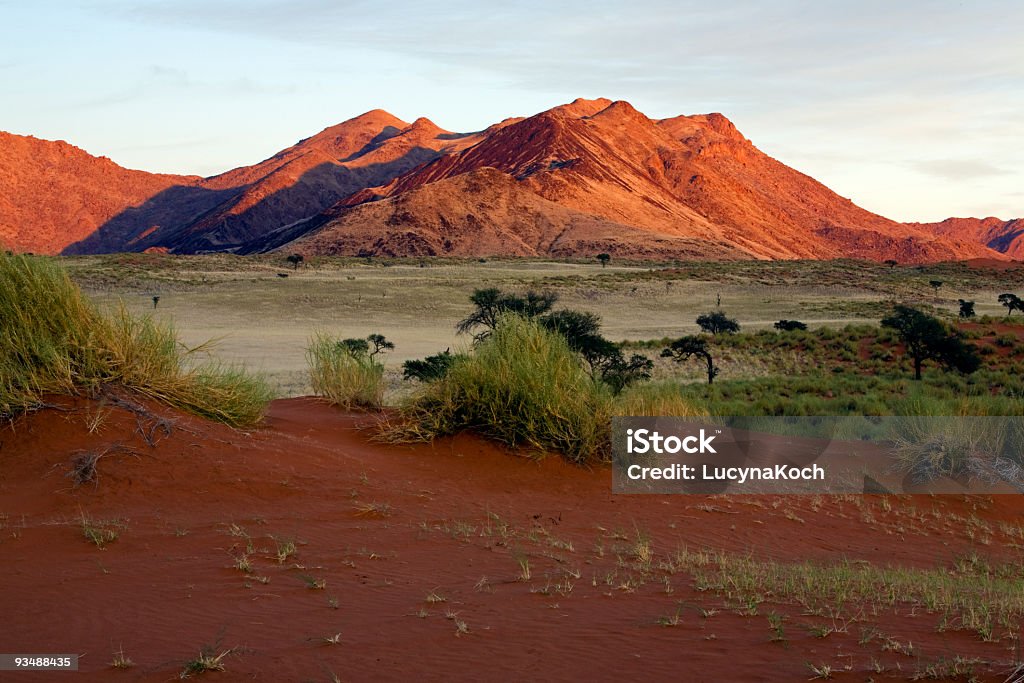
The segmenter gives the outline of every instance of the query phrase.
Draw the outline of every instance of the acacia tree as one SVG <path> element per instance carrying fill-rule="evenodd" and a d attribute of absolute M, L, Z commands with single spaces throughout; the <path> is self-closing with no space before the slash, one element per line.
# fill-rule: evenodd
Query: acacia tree
<path fill-rule="evenodd" d="M 403 363 L 403 378 L 407 380 L 414 379 L 424 382 L 434 381 L 445 376 L 453 364 L 461 355 L 451 353 L 449 348 L 442 352 L 419 360 L 415 359 L 408 360 Z"/>
<path fill-rule="evenodd" d="M 962 299 L 958 299 L 959 307 L 959 317 L 962 319 L 968 319 L 976 316 L 975 309 L 975 303 L 976 302 Z"/>
<path fill-rule="evenodd" d="M 495 328 L 502 313 L 510 312 L 529 318 L 536 318 L 550 311 L 557 301 L 557 295 L 550 292 L 537 292 L 530 290 L 523 296 L 503 292 L 497 288 L 486 288 L 474 291 L 470 298 L 476 309 L 456 325 L 458 333 L 469 333 L 479 327 L 483 327 L 483 331 L 473 334 L 475 341 L 480 341 L 487 337 Z"/>
<path fill-rule="evenodd" d="M 737 333 L 740 329 L 740 325 L 736 320 L 728 317 L 721 311 L 714 311 L 700 315 L 696 319 L 697 325 L 705 332 L 712 334 L 731 333 Z"/>
<path fill-rule="evenodd" d="M 915 380 L 921 380 L 923 363 L 928 360 L 933 360 L 948 369 L 954 369 L 967 374 L 974 372 L 980 365 L 980 359 L 972 348 L 965 342 L 960 334 L 951 331 L 939 320 L 914 308 L 902 305 L 896 305 L 893 314 L 880 321 L 882 326 L 894 329 L 898 335 L 914 365 Z"/>
<path fill-rule="evenodd" d="M 638 381 L 650 379 L 654 362 L 640 354 L 634 354 L 627 359 L 618 345 L 600 335 L 600 317 L 592 313 L 566 309 L 553 312 L 540 318 L 540 323 L 550 330 L 561 334 L 573 350 L 579 353 L 588 365 L 591 377 L 608 385 L 616 395 L 626 387 Z"/>
<path fill-rule="evenodd" d="M 293 265 L 293 269 L 297 270 L 298 265 L 304 261 L 304 257 L 300 254 L 295 253 L 288 256 L 286 260 Z"/>
<path fill-rule="evenodd" d="M 368 343 L 374 347 L 369 353 L 369 357 L 372 358 L 385 351 L 395 350 L 395 344 L 387 339 L 382 335 L 378 333 L 374 333 L 369 335 L 366 339 Z"/>
<path fill-rule="evenodd" d="M 944 283 L 943 281 L 939 280 L 930 280 L 929 283 L 930 285 L 935 291 L 937 293 Z"/>
<path fill-rule="evenodd" d="M 684 362 L 695 356 L 704 362 L 706 366 L 709 385 L 713 383 L 714 378 L 719 374 L 719 369 L 714 365 L 714 361 L 709 349 L 706 338 L 694 335 L 682 337 L 671 343 L 669 347 L 662 350 L 661 357 L 666 357 L 680 363 Z"/>
<path fill-rule="evenodd" d="M 610 254 L 606 253 L 601 253 L 596 256 L 598 261 L 600 261 L 603 268 L 607 265 L 611 258 Z"/>
<path fill-rule="evenodd" d="M 1012 314 L 1015 309 L 1024 313 L 1024 300 L 1012 293 L 1003 293 L 998 296 L 998 300 L 1000 304 L 1007 308 L 1007 316 L 1013 315 Z"/>
<path fill-rule="evenodd" d="M 364 357 L 368 354 L 369 348 L 369 344 L 366 339 L 356 338 L 345 338 L 336 344 L 354 358 L 359 358 Z"/>
<path fill-rule="evenodd" d="M 358 359 L 372 359 L 383 352 L 395 349 L 395 345 L 379 333 L 373 333 L 364 338 L 348 338 L 337 342 L 338 346 L 343 349 L 352 357 Z"/>

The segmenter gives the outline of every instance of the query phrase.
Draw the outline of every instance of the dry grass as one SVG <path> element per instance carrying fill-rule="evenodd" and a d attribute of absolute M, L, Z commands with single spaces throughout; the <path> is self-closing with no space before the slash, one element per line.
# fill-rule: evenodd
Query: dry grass
<path fill-rule="evenodd" d="M 271 394 L 265 383 L 240 370 L 215 363 L 195 363 L 208 347 L 183 348 L 171 326 L 159 323 L 149 316 L 133 317 L 123 306 L 110 316 L 101 314 L 83 295 L 55 260 L 39 257 L 0 255 L 0 318 L 5 322 L 0 329 L 0 415 L 12 415 L 39 404 L 44 393 L 70 394 L 91 393 L 106 385 L 116 384 L 175 407 L 236 426 L 251 424 L 260 419 Z"/>

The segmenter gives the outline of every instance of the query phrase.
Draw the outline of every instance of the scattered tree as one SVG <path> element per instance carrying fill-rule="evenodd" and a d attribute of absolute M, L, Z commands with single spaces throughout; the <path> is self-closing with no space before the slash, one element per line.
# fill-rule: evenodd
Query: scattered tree
<path fill-rule="evenodd" d="M 781 331 L 804 331 L 808 329 L 806 324 L 796 320 L 790 320 L 782 319 L 774 324 L 774 328 Z"/>
<path fill-rule="evenodd" d="M 976 302 L 962 299 L 958 299 L 959 307 L 959 317 L 962 319 L 969 319 L 976 316 L 975 309 L 975 303 Z"/>
<path fill-rule="evenodd" d="M 354 358 L 363 358 L 372 359 L 376 356 L 386 351 L 394 350 L 395 345 L 382 335 L 377 333 L 373 333 L 364 338 L 348 338 L 337 342 L 337 345 Z"/>
<path fill-rule="evenodd" d="M 943 281 L 939 280 L 930 280 L 929 284 L 935 291 L 937 295 L 938 291 L 944 283 Z"/>
<path fill-rule="evenodd" d="M 611 258 L 610 254 L 606 253 L 599 253 L 596 257 L 599 262 L 601 262 L 602 268 L 606 267 L 607 263 L 609 262 Z"/>
<path fill-rule="evenodd" d="M 884 261 L 884 264 L 890 266 L 888 267 L 893 268 L 898 265 L 898 261 L 893 259 L 889 259 Z"/>
<path fill-rule="evenodd" d="M 528 291 L 525 297 L 503 292 L 496 288 L 485 288 L 474 291 L 470 298 L 475 307 L 473 312 L 457 324 L 457 332 L 468 333 L 479 327 L 484 327 L 483 331 L 474 334 L 474 340 L 479 341 L 487 337 L 496 326 L 501 314 L 509 312 L 528 318 L 535 318 L 549 312 L 558 299 L 555 293 Z"/>
<path fill-rule="evenodd" d="M 304 261 L 304 257 L 300 254 L 295 253 L 288 256 L 286 260 L 293 265 L 293 269 L 297 270 L 298 265 Z"/>
<path fill-rule="evenodd" d="M 653 361 L 640 354 L 634 354 L 627 359 L 618 345 L 604 338 L 600 333 L 600 317 L 592 313 L 566 309 L 553 312 L 540 318 L 541 325 L 564 336 L 570 347 L 581 355 L 590 368 L 590 376 L 607 384 L 616 394 L 634 382 L 650 379 Z"/>
<path fill-rule="evenodd" d="M 1012 293 L 1003 293 L 998 296 L 998 300 L 1000 304 L 1007 308 L 1007 316 L 1013 315 L 1012 314 L 1015 309 L 1024 313 L 1024 300 Z"/>
<path fill-rule="evenodd" d="M 735 333 L 740 330 L 740 326 L 737 321 L 726 316 L 724 312 L 720 311 L 715 311 L 700 315 L 696 319 L 697 325 L 705 332 L 712 334 Z"/>
<path fill-rule="evenodd" d="M 933 360 L 948 369 L 954 369 L 967 374 L 974 372 L 980 365 L 980 359 L 972 347 L 967 344 L 959 333 L 952 332 L 939 320 L 914 308 L 902 305 L 896 305 L 893 314 L 880 321 L 882 326 L 894 329 L 898 335 L 914 365 L 915 380 L 921 380 L 923 363 L 927 360 Z"/>
<path fill-rule="evenodd" d="M 712 384 L 715 377 L 719 374 L 719 370 L 714 364 L 713 358 L 708 347 L 706 338 L 694 335 L 689 335 L 672 342 L 670 346 L 662 350 L 661 356 L 670 358 L 676 362 L 682 363 L 694 356 L 700 359 L 706 364 L 708 383 Z"/>
<path fill-rule="evenodd" d="M 373 346 L 373 350 L 369 352 L 369 357 L 372 358 L 385 351 L 395 350 L 395 344 L 386 339 L 382 334 L 372 333 L 366 339 L 368 344 Z"/>
<path fill-rule="evenodd" d="M 348 338 L 337 342 L 338 346 L 343 349 L 354 358 L 359 358 L 367 356 L 369 352 L 369 343 L 366 339 L 356 338 Z"/>
<path fill-rule="evenodd" d="M 160 300 L 161 297 L 159 295 L 155 295 L 152 297 L 153 307 L 155 309 L 156 309 Z"/>
<path fill-rule="evenodd" d="M 407 380 L 415 379 L 424 382 L 434 381 L 446 376 L 453 363 L 460 357 L 455 354 L 451 354 L 448 348 L 444 352 L 427 357 L 421 360 L 408 360 L 403 363 L 403 378 Z"/>

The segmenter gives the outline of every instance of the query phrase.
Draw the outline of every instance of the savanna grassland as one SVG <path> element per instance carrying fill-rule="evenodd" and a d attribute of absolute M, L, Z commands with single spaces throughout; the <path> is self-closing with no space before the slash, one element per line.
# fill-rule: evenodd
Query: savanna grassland
<path fill-rule="evenodd" d="M 896 301 L 910 304 L 955 322 L 959 299 L 974 300 L 977 318 L 963 326 L 984 353 L 984 369 L 967 380 L 936 372 L 927 375 L 923 384 L 934 385 L 937 397 L 963 393 L 1018 397 L 1021 393 L 1021 313 L 1008 318 L 997 298 L 1000 293 L 1024 291 L 1024 269 L 975 268 L 963 263 L 908 267 L 855 261 L 774 261 L 602 264 L 591 260 L 312 258 L 296 267 L 280 256 L 238 257 L 228 255 L 176 256 L 130 254 L 65 259 L 73 278 L 93 300 L 109 308 L 123 301 L 131 312 L 149 312 L 172 323 L 185 343 L 197 344 L 214 337 L 217 357 L 265 374 L 282 397 L 311 394 L 304 351 L 317 331 L 344 338 L 381 332 L 397 346 L 385 359 L 389 403 L 407 389 L 399 371 L 402 361 L 469 346 L 469 336 L 456 334 L 455 326 L 470 310 L 469 295 L 483 286 L 521 292 L 532 289 L 557 293 L 559 306 L 600 314 L 605 336 L 655 360 L 654 381 L 696 382 L 702 374 L 698 364 L 675 364 L 657 357 L 667 339 L 697 332 L 696 316 L 718 308 L 741 323 L 741 334 L 714 338 L 711 343 L 721 370 L 714 392 L 698 386 L 688 389 L 706 401 L 723 401 L 722 410 L 780 412 L 778 401 L 746 408 L 731 399 L 738 396 L 746 406 L 769 395 L 803 396 L 797 415 L 815 409 L 827 412 L 885 412 L 894 398 L 909 396 L 911 388 L 892 333 L 877 326 Z M 845 408 L 835 403 L 806 404 L 810 396 L 830 397 L 876 394 L 875 398 Z M 780 319 L 797 319 L 809 325 L 809 332 L 777 333 L 771 326 Z M 155 311 L 152 296 L 160 296 Z"/>

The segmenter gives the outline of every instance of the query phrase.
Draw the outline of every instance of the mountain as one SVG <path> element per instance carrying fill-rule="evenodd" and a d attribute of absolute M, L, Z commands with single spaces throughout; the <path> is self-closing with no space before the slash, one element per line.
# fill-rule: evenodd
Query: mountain
<path fill-rule="evenodd" d="M 1015 260 L 1024 261 L 1024 219 L 1020 218 L 1005 221 L 995 217 L 981 218 L 949 218 L 941 222 L 928 224 L 914 223 L 910 225 L 932 231 L 937 234 L 982 244 Z"/>
<path fill-rule="evenodd" d="M 1021 227 L 987 225 L 975 228 L 957 224 L 901 224 L 869 212 L 755 148 L 721 113 L 651 120 L 624 101 L 580 99 L 527 118 L 509 118 L 477 133 L 447 132 L 423 117 L 410 124 L 378 109 L 322 131 L 253 166 L 240 167 L 212 177 L 157 175 L 125 169 L 66 144 L 0 133 L 0 240 L 13 249 L 69 254 L 152 249 L 183 253 L 222 251 L 248 253 L 278 249 L 307 253 L 417 255 L 591 255 L 599 251 L 630 258 L 861 258 L 915 262 L 980 258 L 1006 259 Z"/>
<path fill-rule="evenodd" d="M 448 133 L 423 117 L 409 124 L 379 109 L 326 129 L 253 166 L 241 167 L 203 180 L 191 188 L 176 187 L 148 199 L 143 205 L 128 208 L 92 236 L 66 247 L 67 253 L 92 253 L 124 249 L 139 250 L 159 248 L 188 253 L 236 249 L 278 227 L 309 218 L 363 188 L 389 182 L 392 178 L 444 153 L 452 153 L 476 142 L 476 136 Z"/>
<path fill-rule="evenodd" d="M 344 201 L 343 206 L 353 208 L 364 202 L 396 197 L 420 187 L 482 168 L 494 168 L 509 175 L 532 192 L 552 202 L 640 229 L 634 237 L 643 240 L 644 234 L 704 241 L 709 253 L 720 247 L 756 258 L 832 258 L 845 256 L 918 262 L 995 256 L 992 251 L 971 241 L 940 238 L 925 228 L 903 225 L 863 210 L 809 177 L 782 164 L 757 149 L 722 115 L 714 114 L 651 120 L 625 102 L 578 100 L 503 127 L 464 151 L 446 155 L 400 176 L 386 186 L 364 191 Z M 315 227 L 338 235 L 340 216 L 334 223 Z"/>
<path fill-rule="evenodd" d="M 93 156 L 63 141 L 54 142 L 0 132 L 0 246 L 13 250 L 55 254 L 70 244 L 88 237 L 128 207 L 144 203 L 148 199 L 173 187 L 189 188 L 201 181 L 199 177 L 154 174 L 122 168 L 107 158 Z"/>
<path fill-rule="evenodd" d="M 705 240 L 675 235 L 661 235 L 550 201 L 529 190 L 510 175 L 486 166 L 427 184 L 382 200 L 334 208 L 308 224 L 289 226 L 249 245 L 245 251 L 267 251 L 282 247 L 304 254 L 410 256 L 458 255 L 465 256 L 557 256 L 590 255 L 606 251 L 633 258 L 687 258 L 748 259 L 746 252 L 727 246 L 712 245 Z"/>

